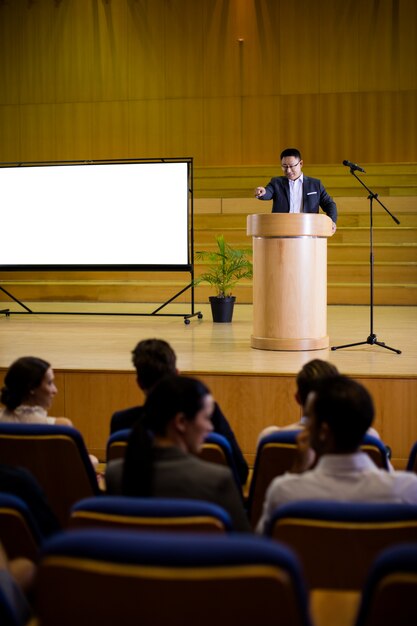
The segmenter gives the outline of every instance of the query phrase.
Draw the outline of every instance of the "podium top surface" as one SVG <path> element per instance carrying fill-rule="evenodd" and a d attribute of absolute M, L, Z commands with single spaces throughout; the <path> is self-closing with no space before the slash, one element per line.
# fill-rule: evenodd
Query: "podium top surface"
<path fill-rule="evenodd" d="M 252 214 L 247 216 L 247 236 L 270 237 L 298 237 L 302 236 L 323 237 L 328 237 L 332 236 L 332 221 L 326 214 L 300 213 L 266 213 L 264 214 Z"/>

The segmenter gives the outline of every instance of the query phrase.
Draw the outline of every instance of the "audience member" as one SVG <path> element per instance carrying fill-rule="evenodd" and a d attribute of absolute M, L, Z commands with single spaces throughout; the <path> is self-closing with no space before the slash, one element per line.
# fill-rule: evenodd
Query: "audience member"
<path fill-rule="evenodd" d="M 38 482 L 30 472 L 22 467 L 14 467 L 6 465 L 0 465 L 0 491 L 14 495 L 22 499 L 26 504 L 30 510 L 36 522 L 41 534 L 44 538 L 50 536 L 61 529 L 60 524 L 52 510 L 46 497 Z"/>
<path fill-rule="evenodd" d="M 211 418 L 214 406 L 214 401 L 207 387 L 198 380 L 178 375 L 169 375 L 164 377 L 148 392 L 144 408 L 144 417 L 136 422 L 129 439 L 124 460 L 119 459 L 109 463 L 106 469 L 106 481 L 108 493 L 144 497 L 150 496 L 199 499 L 213 502 L 221 506 L 230 513 L 234 529 L 240 531 L 250 531 L 250 527 L 237 486 L 229 468 L 217 464 L 204 461 L 196 457 L 206 437 L 213 429 Z"/>
<path fill-rule="evenodd" d="M 29 560 L 21 557 L 9 560 L 0 542 L 0 586 L 1 590 L 13 612 L 16 619 L 16 623 L 22 624 L 26 624 L 31 616 L 31 608 L 26 596 L 32 591 L 36 572 L 36 566 Z"/>
<path fill-rule="evenodd" d="M 4 385 L 1 390 L 0 397 L 1 403 L 5 405 L 5 409 L 0 409 L 0 422 L 10 422 L 72 426 L 72 421 L 64 417 L 51 417 L 47 415 L 53 400 L 58 391 L 55 382 L 54 373 L 50 364 L 46 361 L 37 357 L 27 356 L 18 359 L 12 363 L 5 376 Z M 98 467 L 98 459 L 90 454 L 90 459 L 94 467 Z"/>
<path fill-rule="evenodd" d="M 314 359 L 304 364 L 296 377 L 296 388 L 295 399 L 300 408 L 301 415 L 299 420 L 288 425 L 282 426 L 271 425 L 262 430 L 258 438 L 258 444 L 266 436 L 278 430 L 295 430 L 303 428 L 305 424 L 306 418 L 304 414 L 305 406 L 308 395 L 314 388 L 317 382 L 324 379 L 330 379 L 339 375 L 339 372 L 336 366 L 328 361 L 318 359 Z M 380 439 L 380 435 L 374 428 L 370 427 L 367 433 Z"/>
<path fill-rule="evenodd" d="M 294 473 L 287 473 L 273 480 L 267 491 L 262 515 L 256 531 L 262 533 L 276 507 L 290 501 L 310 499 L 347 501 L 417 503 L 417 476 L 409 472 L 387 472 L 377 468 L 366 453 L 358 450 L 364 435 L 372 424 L 374 413 L 373 401 L 367 390 L 359 383 L 345 376 L 336 376 L 330 380 L 322 380 L 318 382 L 314 391 L 310 392 L 307 398 L 305 409 L 306 420 L 305 429 L 300 432 L 298 442 L 299 450 L 298 465 L 292 469 Z M 320 457 L 314 469 L 309 469 L 316 455 Z"/>
<path fill-rule="evenodd" d="M 0 410 L 0 421 L 7 422 L 15 422 L 45 424 L 72 425 L 71 421 L 64 417 L 48 417 L 48 411 L 52 404 L 53 399 L 57 393 L 54 377 L 54 373 L 49 363 L 40 358 L 28 356 L 17 359 L 9 368 L 5 376 L 3 389 L 1 389 L 0 400 L 6 407 Z"/>
<path fill-rule="evenodd" d="M 139 342 L 132 352 L 132 358 L 136 371 L 137 384 L 146 396 L 158 380 L 168 374 L 178 374 L 176 363 L 176 355 L 170 344 L 161 339 L 147 339 Z M 222 435 L 229 441 L 234 459 L 236 468 L 241 484 L 245 484 L 248 474 L 248 466 L 232 430 L 226 418 L 215 401 L 212 419 L 214 431 Z M 127 409 L 115 412 L 112 417 L 110 429 L 112 433 L 122 429 L 132 428 L 138 419 L 143 417 L 143 406 L 135 406 Z"/>

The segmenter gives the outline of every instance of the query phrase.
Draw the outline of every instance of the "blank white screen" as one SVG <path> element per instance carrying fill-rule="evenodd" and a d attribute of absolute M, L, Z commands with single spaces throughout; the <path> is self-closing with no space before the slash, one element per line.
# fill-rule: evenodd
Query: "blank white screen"
<path fill-rule="evenodd" d="M 186 162 L 135 163 L 95 163 L 91 164 L 0 167 L 0 198 L 2 239 L 0 247 L 0 266 L 56 265 L 99 265 L 116 266 L 155 265 L 188 265 L 188 166 Z"/>

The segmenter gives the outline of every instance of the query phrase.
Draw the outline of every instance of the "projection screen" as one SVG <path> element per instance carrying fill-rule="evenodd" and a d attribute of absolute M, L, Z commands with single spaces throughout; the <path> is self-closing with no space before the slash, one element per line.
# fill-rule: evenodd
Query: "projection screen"
<path fill-rule="evenodd" d="M 0 191 L 2 240 L 0 247 L 0 267 L 4 270 L 99 269 L 108 270 L 161 270 L 172 269 L 189 271 L 192 257 L 192 232 L 192 159 L 175 159 L 5 164 L 0 164 Z"/>

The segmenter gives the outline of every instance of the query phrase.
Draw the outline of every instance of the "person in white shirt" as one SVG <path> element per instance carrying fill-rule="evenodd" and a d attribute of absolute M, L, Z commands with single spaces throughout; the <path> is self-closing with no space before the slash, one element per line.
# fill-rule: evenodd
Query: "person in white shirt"
<path fill-rule="evenodd" d="M 303 162 L 300 151 L 295 148 L 287 148 L 280 153 L 281 167 L 284 175 L 279 177 L 273 177 L 265 187 L 259 185 L 254 192 L 255 197 L 260 200 L 273 200 L 272 212 L 283 213 L 319 213 L 320 208 L 332 219 L 332 232 L 336 232 L 337 208 L 333 199 L 327 192 L 319 179 L 305 176 L 302 172 Z"/>
<path fill-rule="evenodd" d="M 274 479 L 267 490 L 262 514 L 256 529 L 258 533 L 262 533 L 276 507 L 291 501 L 308 500 L 330 500 L 360 502 L 387 502 L 417 504 L 417 475 L 411 472 L 388 472 L 378 469 L 367 454 L 358 450 L 364 435 L 372 423 L 374 415 L 374 405 L 370 395 L 363 385 L 345 376 L 338 376 L 328 380 L 319 381 L 315 390 L 308 395 L 305 410 L 306 420 L 305 429 L 300 432 L 298 440 L 299 449 L 297 463 L 292 472 Z M 308 469 L 316 462 L 316 456 L 319 460 L 313 469 Z"/>

